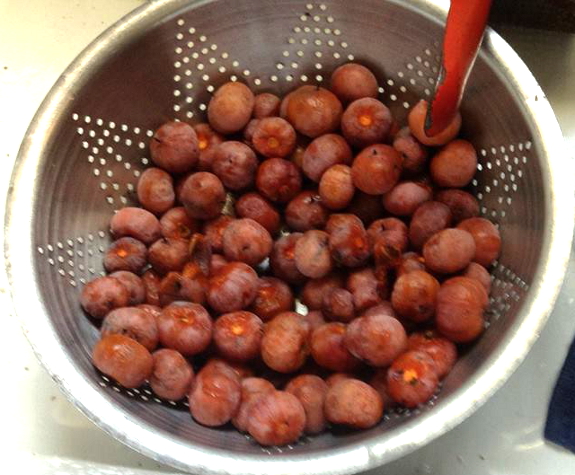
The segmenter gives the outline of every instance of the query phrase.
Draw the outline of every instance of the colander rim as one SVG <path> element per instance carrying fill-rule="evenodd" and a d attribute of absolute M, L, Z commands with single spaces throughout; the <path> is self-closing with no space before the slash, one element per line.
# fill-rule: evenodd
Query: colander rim
<path fill-rule="evenodd" d="M 68 67 L 46 97 L 28 128 L 15 163 L 6 206 L 5 237 L 5 256 L 9 285 L 15 312 L 37 357 L 64 393 L 87 417 L 112 436 L 132 448 L 160 462 L 188 471 L 210 474 L 272 475 L 305 473 L 324 474 L 354 473 L 373 468 L 407 454 L 456 426 L 483 404 L 508 378 L 524 358 L 543 328 L 560 289 L 570 253 L 573 225 L 573 195 L 568 173 L 561 173 L 561 166 L 550 167 L 551 161 L 564 159 L 563 137 L 551 107 L 530 71 L 508 44 L 494 30 L 488 29 L 481 51 L 495 62 L 523 100 L 534 129 L 539 132 L 538 143 L 549 160 L 542 162 L 542 175 L 547 185 L 545 189 L 546 217 L 540 262 L 528 295 L 519 313 L 509 340 L 494 351 L 475 375 L 433 410 L 392 430 L 374 437 L 367 442 L 307 454 L 243 455 L 223 449 L 216 451 L 159 432 L 149 424 L 127 418 L 96 386 L 85 380 L 58 340 L 41 300 L 38 282 L 34 278 L 34 244 L 31 233 L 32 207 L 36 194 L 38 165 L 52 129 L 52 119 L 87 78 L 83 74 L 87 66 L 104 62 L 116 45 L 136 38 L 142 31 L 185 7 L 207 3 L 211 0 L 157 0 L 141 6 L 117 22 L 89 45 Z M 441 0 L 410 0 L 409 6 L 436 20 L 444 21 L 449 4 Z M 397 0 L 388 0 L 394 3 L 406 4 Z"/>

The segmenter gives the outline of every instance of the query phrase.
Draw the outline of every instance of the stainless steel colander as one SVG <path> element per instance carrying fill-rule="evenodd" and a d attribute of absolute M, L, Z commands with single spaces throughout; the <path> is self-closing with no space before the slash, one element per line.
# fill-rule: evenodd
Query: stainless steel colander
<path fill-rule="evenodd" d="M 573 225 L 571 177 L 565 172 L 562 135 L 545 96 L 524 64 L 498 35 L 489 30 L 470 79 L 462 110 L 465 124 L 464 135 L 477 147 L 481 161 L 473 186 L 483 214 L 498 224 L 504 239 L 501 257 L 494 269 L 489 331 L 463 357 L 445 381 L 442 392 L 432 404 L 418 410 L 390 414 L 374 429 L 357 433 L 321 435 L 288 447 L 264 449 L 235 431 L 204 428 L 193 422 L 184 406 L 159 401 L 146 389 L 125 391 L 97 373 L 90 364 L 90 351 L 99 334 L 78 306 L 80 286 L 102 272 L 102 256 L 109 240 L 107 225 L 114 210 L 132 202 L 136 180 L 148 163 L 148 142 L 153 130 L 167 119 L 201 121 L 211 92 L 228 79 L 247 82 L 255 91 L 285 92 L 299 85 L 325 82 L 335 67 L 353 59 L 369 65 L 379 75 L 381 97 L 401 121 L 418 98 L 431 96 L 438 66 L 446 2 L 417 0 L 301 1 L 216 0 L 212 1 L 165 0 L 151 2 L 123 19 L 95 41 L 65 72 L 40 108 L 24 140 L 13 176 L 6 223 L 6 257 L 15 309 L 40 360 L 75 405 L 107 432 L 135 449 L 162 462 L 196 473 L 257 475 L 351 473 L 370 468 L 408 453 L 458 424 L 499 388 L 520 362 L 540 332 L 559 290 L 569 251 Z"/>

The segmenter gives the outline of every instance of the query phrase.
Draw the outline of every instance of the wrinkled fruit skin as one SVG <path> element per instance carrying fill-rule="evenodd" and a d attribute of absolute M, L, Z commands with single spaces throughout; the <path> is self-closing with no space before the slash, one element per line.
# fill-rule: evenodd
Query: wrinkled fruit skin
<path fill-rule="evenodd" d="M 358 429 L 367 429 L 377 424 L 380 420 L 383 414 L 383 402 L 377 391 L 367 384 L 356 379 L 349 378 L 340 380 L 328 389 L 325 401 L 325 410 L 326 418 L 332 423 L 346 426 Z"/>
<path fill-rule="evenodd" d="M 123 335 L 114 334 L 105 337 L 97 342 L 93 350 L 92 359 L 95 366 L 104 374 L 114 379 L 125 388 L 137 388 L 143 384 L 152 374 L 153 366 L 153 358 L 147 349 L 134 340 Z"/>
<path fill-rule="evenodd" d="M 247 428 L 251 436 L 260 444 L 269 446 L 271 445 L 280 446 L 295 442 L 302 435 L 305 425 L 306 418 L 304 409 L 298 399 L 292 394 L 282 391 L 271 391 L 264 394 L 254 402 L 249 411 L 250 416 Z"/>
<path fill-rule="evenodd" d="M 212 366 L 206 365 L 198 374 L 192 383 L 192 387 L 188 399 L 190 411 L 194 419 L 201 424 L 210 427 L 215 427 L 223 425 L 230 421 L 237 411 L 240 405 L 241 395 L 241 387 L 239 377 L 230 369 L 224 367 Z"/>

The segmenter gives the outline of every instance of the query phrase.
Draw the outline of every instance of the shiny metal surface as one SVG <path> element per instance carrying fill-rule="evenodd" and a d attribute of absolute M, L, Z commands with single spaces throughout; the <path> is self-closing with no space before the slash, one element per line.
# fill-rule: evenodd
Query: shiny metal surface
<path fill-rule="evenodd" d="M 114 435 L 147 454 L 181 467 L 202 465 L 205 470 L 278 473 L 298 471 L 298 466 L 318 473 L 351 471 L 389 460 L 421 444 L 458 422 L 500 385 L 522 357 L 537 334 L 550 307 L 561 276 L 561 268 L 570 237 L 571 211 L 554 206 L 559 198 L 566 208 L 573 196 L 557 169 L 549 169 L 544 156 L 555 156 L 561 141 L 549 106 L 521 63 L 494 34 L 477 62 L 484 70 L 470 81 L 477 86 L 464 111 L 476 144 L 485 150 L 492 168 L 481 172 L 478 185 L 487 213 L 495 211 L 508 245 L 501 261 L 532 288 L 524 294 L 524 285 L 502 267 L 497 270 L 502 282 L 500 292 L 500 311 L 505 311 L 505 318 L 496 319 L 485 338 L 461 363 L 434 411 L 389 421 L 377 430 L 346 441 L 327 436 L 272 458 L 250 446 L 254 456 L 234 454 L 233 463 L 225 452 L 217 454 L 198 451 L 184 438 L 175 434 L 190 429 L 198 444 L 227 445 L 232 449 L 247 443 L 234 435 L 198 429 L 184 414 L 152 404 L 141 403 L 110 391 L 102 393 L 85 356 L 95 333 L 85 326 L 75 300 L 77 289 L 70 284 L 70 270 L 58 264 L 60 258 L 78 265 L 82 263 L 77 251 L 98 250 L 98 243 L 82 249 L 75 244 L 88 244 L 90 233 L 99 241 L 98 228 L 89 226 L 100 218 L 103 224 L 111 210 L 93 177 L 95 167 L 84 154 L 69 116 L 74 112 L 119 123 L 124 119 L 132 128 L 136 119 L 157 121 L 157 115 L 138 116 L 150 99 L 142 98 L 135 108 L 122 111 L 129 119 L 110 115 L 119 93 L 112 90 L 122 84 L 122 78 L 106 77 L 108 90 L 96 90 L 98 99 L 81 97 L 82 88 L 98 81 L 79 62 L 58 88 L 55 99 L 65 98 L 67 102 L 49 102 L 35 124 L 37 134 L 29 135 L 23 147 L 10 204 L 12 211 L 7 237 L 8 261 L 19 263 L 10 269 L 18 315 L 28 322 L 27 332 L 41 358 L 80 407 Z M 386 85 L 388 102 L 408 101 L 418 91 L 407 78 L 419 80 L 408 75 L 426 50 L 427 38 L 404 49 L 405 58 L 377 57 L 381 48 L 362 46 L 361 54 L 388 67 L 385 78 L 393 78 L 394 85 Z M 514 175 L 518 183 L 511 207 L 498 206 L 498 195 L 485 188 L 495 175 L 488 171 L 507 163 L 500 147 L 526 148 L 526 142 L 532 142 L 529 151 L 519 155 L 528 157 L 529 165 Z M 135 30 L 122 27 L 103 39 L 88 53 L 90 61 L 105 68 L 105 57 L 116 50 L 111 43 L 137 37 Z M 160 2 L 131 18 L 131 23 L 150 35 L 150 28 L 174 2 Z M 352 41 L 354 21 L 347 24 L 334 13 L 334 28 L 342 30 L 341 40 L 359 57 Z M 267 87 L 290 87 L 279 80 L 289 73 L 273 68 Z M 490 68 L 503 58 L 524 84 L 520 85 L 509 70 L 499 66 L 496 75 Z M 437 25 L 417 16 L 416 27 L 439 31 Z M 149 429 L 159 418 L 170 435 Z M 76 191 L 78 205 L 59 203 Z M 504 113 L 514 116 L 513 128 L 500 120 Z M 29 276 L 35 274 L 39 278 L 31 290 Z M 518 255 L 518 241 L 529 247 Z M 126 64 L 121 54 L 109 60 Z M 483 99 L 493 96 L 501 102 L 491 104 Z M 391 39 L 403 28 L 389 29 Z M 40 297 L 38 303 L 30 300 L 31 291 Z M 32 191 L 23 189 L 23 183 L 36 185 Z M 390 4 L 391 12 L 405 11 L 400 7 Z M 251 68 L 264 76 L 265 66 Z M 496 146 L 496 157 L 490 158 L 491 146 Z M 284 2 L 288 5 L 297 6 L 307 7 L 298 2 Z M 111 173 L 118 176 L 125 162 Z M 83 100 L 89 110 L 77 109 Z M 402 71 L 409 89 L 400 82 Z M 79 176 L 87 185 L 78 188 Z M 529 198 L 539 197 L 536 207 Z M 543 293 L 535 299 L 534 288 Z M 37 317 L 52 314 L 52 320 Z M 141 128 L 155 126 L 139 122 Z M 65 258 L 71 250 L 74 260 Z M 166 91 L 173 95 L 173 84 Z M 519 300 L 514 302 L 512 290 Z M 57 271 L 64 270 L 65 278 Z"/>

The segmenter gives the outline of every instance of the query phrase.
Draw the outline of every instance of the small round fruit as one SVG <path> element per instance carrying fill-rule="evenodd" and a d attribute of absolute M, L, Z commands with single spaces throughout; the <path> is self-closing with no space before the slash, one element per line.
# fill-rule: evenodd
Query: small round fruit
<path fill-rule="evenodd" d="M 167 211 L 160 219 L 161 231 L 163 238 L 186 239 L 190 239 L 193 234 L 198 231 L 198 225 L 196 221 L 188 216 L 184 207 L 176 207 Z"/>
<path fill-rule="evenodd" d="M 156 272 L 162 274 L 172 271 L 180 271 L 189 259 L 188 242 L 181 239 L 161 238 L 149 247 L 148 254 L 148 260 Z"/>
<path fill-rule="evenodd" d="M 354 375 L 350 373 L 338 372 L 334 372 L 336 373 L 332 373 L 329 377 L 327 377 L 325 381 L 328 386 L 328 388 L 330 388 L 340 381 L 345 379 L 349 379 L 354 377 Z"/>
<path fill-rule="evenodd" d="M 253 148 L 253 135 L 260 120 L 258 119 L 253 119 L 248 122 L 248 123 L 244 129 L 242 134 L 244 143 L 251 148 Z"/>
<path fill-rule="evenodd" d="M 473 258 L 473 261 L 488 268 L 499 256 L 501 248 L 501 239 L 499 231 L 492 222 L 484 218 L 477 217 L 466 219 L 458 224 L 456 228 L 466 231 L 471 234 L 476 246 L 475 254 Z"/>
<path fill-rule="evenodd" d="M 388 231 L 396 231 L 407 238 L 408 229 L 404 222 L 397 218 L 390 217 L 374 220 L 369 226 L 367 230 L 368 237 L 371 247 L 374 247 L 375 243 L 381 238 L 389 234 Z"/>
<path fill-rule="evenodd" d="M 423 255 L 426 266 L 432 271 L 445 274 L 457 272 L 464 269 L 469 265 L 476 254 L 476 246 L 472 235 L 462 229 L 451 228 L 440 231 L 427 240 L 423 248 Z"/>
<path fill-rule="evenodd" d="M 273 370 L 283 373 L 288 373 L 293 372 L 302 367 L 306 359 L 308 352 L 307 344 L 309 332 L 309 326 L 302 316 L 294 312 L 285 312 L 277 315 L 265 325 L 263 338 L 261 344 L 261 352 L 264 363 Z"/>
<path fill-rule="evenodd" d="M 212 254 L 212 256 L 210 262 L 210 270 L 209 275 L 210 277 L 216 275 L 225 265 L 229 263 L 226 258 L 221 255 L 217 254 Z"/>
<path fill-rule="evenodd" d="M 432 359 L 435 366 L 435 370 L 439 379 L 443 379 L 452 369 L 457 359 L 457 349 L 455 344 L 445 338 L 438 335 L 433 330 L 419 333 L 413 333 L 409 336 L 408 343 L 408 349 L 411 351 L 420 351 L 425 353 Z"/>
<path fill-rule="evenodd" d="M 265 322 L 270 320 L 279 313 L 291 311 L 294 307 L 294 297 L 291 289 L 286 283 L 279 279 L 272 277 L 263 277 L 259 279 L 259 284 L 256 296 L 250 309 Z"/>
<path fill-rule="evenodd" d="M 261 225 L 271 234 L 276 234 L 280 227 L 280 222 L 281 218 L 279 213 L 271 203 L 258 193 L 248 193 L 241 196 L 235 203 L 235 208 L 237 215 L 241 218 L 249 218 L 255 221 Z"/>
<path fill-rule="evenodd" d="M 310 330 L 310 334 L 313 334 L 314 330 L 327 323 L 323 316 L 322 312 L 315 310 L 316 311 L 311 311 L 307 313 L 307 314 L 303 316 L 304 320 L 309 324 Z"/>
<path fill-rule="evenodd" d="M 160 223 L 156 217 L 148 211 L 141 208 L 131 207 L 126 207 L 117 211 L 112 218 L 110 224 L 111 233 L 116 239 L 126 236 L 134 238 L 148 245 L 155 241 L 161 237 L 161 230 Z"/>
<path fill-rule="evenodd" d="M 397 184 L 391 191 L 384 195 L 383 200 L 383 204 L 386 210 L 390 213 L 397 216 L 411 216 L 421 204 L 432 199 L 432 191 L 430 187 L 424 184 L 413 181 L 405 181 Z"/>
<path fill-rule="evenodd" d="M 436 326 L 439 332 L 454 343 L 466 343 L 474 340 L 484 331 L 483 311 L 488 302 L 488 297 L 484 288 L 478 281 L 465 277 L 456 277 L 443 282 L 437 295 L 436 314 Z"/>
<path fill-rule="evenodd" d="M 159 290 L 160 304 L 164 306 L 179 300 L 189 301 L 203 305 L 205 302 L 208 282 L 207 279 L 207 272 L 203 271 L 197 263 L 191 262 L 185 265 L 181 272 L 168 272 L 161 282 Z"/>
<path fill-rule="evenodd" d="M 333 267 L 329 244 L 330 237 L 326 232 L 317 230 L 311 230 L 305 232 L 303 236 L 297 241 L 295 248 L 295 263 L 298 270 L 307 277 L 315 279 L 323 277 L 329 273 Z"/>
<path fill-rule="evenodd" d="M 258 281 L 258 277 L 255 271 L 248 265 L 242 262 L 233 262 L 226 265 L 210 278 L 207 299 L 210 306 L 219 313 L 226 313 L 241 310 L 249 306 L 253 301 L 257 295 Z"/>
<path fill-rule="evenodd" d="M 251 405 L 262 395 L 270 391 L 276 390 L 272 383 L 265 379 L 254 377 L 248 377 L 241 380 L 241 402 L 238 411 L 232 419 L 232 425 L 241 432 L 246 432 L 249 419 L 249 413 Z"/>
<path fill-rule="evenodd" d="M 366 266 L 366 268 L 352 272 L 348 276 L 346 285 L 347 290 L 351 292 L 355 309 L 359 314 L 372 307 L 381 303 L 387 294 L 387 289 L 376 276 L 372 268 Z"/>
<path fill-rule="evenodd" d="M 339 381 L 328 389 L 325 400 L 325 414 L 328 421 L 334 424 L 343 425 L 357 429 L 366 429 L 375 426 L 381 419 L 383 415 L 383 402 L 378 392 L 369 385 L 359 380 L 351 378 L 347 378 Z"/>
<path fill-rule="evenodd" d="M 464 140 L 454 140 L 443 147 L 432 159 L 430 165 L 430 173 L 433 180 L 436 184 L 442 187 L 452 187 L 457 188 L 464 187 L 470 183 L 477 169 L 477 155 L 473 146 L 468 142 Z"/>
<path fill-rule="evenodd" d="M 387 379 L 388 368 L 378 368 L 375 372 L 369 381 L 369 385 L 375 389 L 378 393 L 382 399 L 384 407 L 387 410 L 397 406 L 397 403 L 393 400 L 389 394 L 388 390 L 388 386 Z"/>
<path fill-rule="evenodd" d="M 263 323 L 260 318 L 251 312 L 243 311 L 237 311 L 220 316 L 216 321 L 214 327 L 214 341 L 216 349 L 223 357 L 236 361 L 247 361 L 252 359 L 259 355 L 261 342 L 263 331 Z"/>
<path fill-rule="evenodd" d="M 199 172 L 191 175 L 184 182 L 181 193 L 181 200 L 186 210 L 191 217 L 197 219 L 211 219 L 215 218 L 221 213 L 226 197 L 226 193 L 223 184 L 217 176 L 208 172 Z"/>
<path fill-rule="evenodd" d="M 261 225 L 252 219 L 246 218 L 233 220 L 225 229 L 222 241 L 224 254 L 227 260 L 244 262 L 252 266 L 256 265 L 269 255 L 272 249 L 273 241 L 268 231 Z"/>
<path fill-rule="evenodd" d="M 415 407 L 428 401 L 436 391 L 439 383 L 434 364 L 430 357 L 426 353 L 418 351 L 409 351 L 398 357 L 392 364 L 388 371 L 388 393 L 396 402 L 406 407 L 411 408 Z"/>
<path fill-rule="evenodd" d="M 437 294 L 440 286 L 438 281 L 431 275 L 425 271 L 415 270 L 399 277 L 395 282 L 391 298 L 393 307 L 397 314 L 416 322 L 423 322 L 431 318 L 435 312 Z"/>
<path fill-rule="evenodd" d="M 450 208 L 454 223 L 458 223 L 466 219 L 479 216 L 480 208 L 478 200 L 471 194 L 465 191 L 457 189 L 447 189 L 438 192 L 435 196 L 435 200 L 445 204 Z"/>
<path fill-rule="evenodd" d="M 101 335 L 104 339 L 107 335 L 120 334 L 133 339 L 152 352 L 158 345 L 159 337 L 158 328 L 155 317 L 149 313 L 136 307 L 123 307 L 112 310 L 103 321 L 101 329 Z"/>
<path fill-rule="evenodd" d="M 95 318 L 102 319 L 113 309 L 127 306 L 130 299 L 130 295 L 128 289 L 118 279 L 109 276 L 97 278 L 89 282 L 84 287 L 80 299 L 81 307 L 91 316 Z"/>
<path fill-rule="evenodd" d="M 143 207 L 149 211 L 157 215 L 163 214 L 168 210 L 173 207 L 175 200 L 175 193 L 173 184 L 173 180 L 169 173 L 159 168 L 147 168 L 141 175 L 138 181 L 137 188 L 137 192 L 138 200 Z"/>
<path fill-rule="evenodd" d="M 350 353 L 345 344 L 346 328 L 345 324 L 338 322 L 330 322 L 316 328 L 311 335 L 310 348 L 312 356 L 315 362 L 322 367 L 332 371 L 343 372 L 352 371 L 358 367 L 360 363 L 358 359 Z"/>
<path fill-rule="evenodd" d="M 393 120 L 391 112 L 381 101 L 373 98 L 363 98 L 355 101 L 350 104 L 342 115 L 341 128 L 344 136 L 350 145 L 359 148 L 363 148 L 373 144 L 386 142 Z"/>
<path fill-rule="evenodd" d="M 286 118 L 300 134 L 313 138 L 331 132 L 337 129 L 340 123 L 343 110 L 340 100 L 331 92 L 321 87 L 306 88 L 305 86 L 293 92 L 287 104 Z"/>
<path fill-rule="evenodd" d="M 417 270 L 424 271 L 426 270 L 424 258 L 418 254 L 414 252 L 407 252 L 402 255 L 401 259 L 395 268 L 396 277 L 398 278 L 407 273 Z"/>
<path fill-rule="evenodd" d="M 157 321 L 157 319 L 160 315 L 162 311 L 162 308 L 158 306 L 150 304 L 141 304 L 136 307 L 144 311 L 155 318 Z"/>
<path fill-rule="evenodd" d="M 289 382 L 285 387 L 285 391 L 292 394 L 297 397 L 305 411 L 306 417 L 304 432 L 308 434 L 317 434 L 323 431 L 326 426 L 326 421 L 324 413 L 324 404 L 325 398 L 328 388 L 327 384 L 319 376 L 308 374 L 304 374 L 296 377 Z"/>
<path fill-rule="evenodd" d="M 380 367 L 388 366 L 393 360 L 407 348 L 407 336 L 401 323 L 395 318 L 382 314 L 376 314 L 361 317 L 354 320 L 348 325 L 345 340 L 346 346 L 351 353 L 371 366 Z"/>
<path fill-rule="evenodd" d="M 343 211 L 346 213 L 355 215 L 362 221 L 365 226 L 369 226 L 373 222 L 385 214 L 382 203 L 381 196 L 367 194 L 360 191 L 356 190 L 353 198 L 349 206 Z"/>
<path fill-rule="evenodd" d="M 130 237 L 123 237 L 113 242 L 108 249 L 104 258 L 104 267 L 108 272 L 123 271 L 127 271 L 139 274 L 147 264 L 147 251 L 146 247 L 142 242 Z"/>
<path fill-rule="evenodd" d="M 476 280 L 482 284 L 488 294 L 490 293 L 491 287 L 491 276 L 485 267 L 472 261 L 462 274 L 464 277 L 468 277 Z"/>
<path fill-rule="evenodd" d="M 324 172 L 332 166 L 338 164 L 351 164 L 352 160 L 352 152 L 350 147 L 346 141 L 342 136 L 335 134 L 325 134 L 313 140 L 306 148 L 302 160 L 302 168 L 305 175 L 315 182 L 319 182 Z"/>
<path fill-rule="evenodd" d="M 392 189 L 399 179 L 401 172 L 401 157 L 398 151 L 387 145 L 379 144 L 368 146 L 356 156 L 352 166 L 352 176 L 354 184 L 357 188 L 366 193 L 374 195 L 378 195 L 386 193 Z"/>
<path fill-rule="evenodd" d="M 302 302 L 306 305 L 309 310 L 320 310 L 323 305 L 323 299 L 325 294 L 329 293 L 332 289 L 341 288 L 344 286 L 344 276 L 339 273 L 331 273 L 321 278 L 308 280 L 305 284 L 300 295 Z"/>
<path fill-rule="evenodd" d="M 191 356 L 200 353 L 206 349 L 210 343 L 212 338 L 212 321 L 208 313 L 203 306 L 195 303 L 185 302 L 174 302 L 163 309 L 162 313 L 157 321 L 160 342 L 164 347 L 176 350 L 186 356 Z"/>
<path fill-rule="evenodd" d="M 257 171 L 256 180 L 256 186 L 259 192 L 264 196 L 274 202 L 285 203 L 289 201 L 297 195 L 301 189 L 302 183 L 301 174 L 297 167 L 290 161 L 280 158 L 270 158 L 261 163 Z"/>
<path fill-rule="evenodd" d="M 246 378 L 254 376 L 253 370 L 247 366 L 241 363 L 237 362 L 230 362 L 218 357 L 211 357 L 202 368 L 206 370 L 210 368 L 226 373 L 235 375 L 240 381 Z"/>
<path fill-rule="evenodd" d="M 312 191 L 302 191 L 289 202 L 285 208 L 284 217 L 287 224 L 293 230 L 302 232 L 314 229 L 320 229 L 324 227 L 328 218 L 328 210 L 323 206 L 321 196 Z"/>
<path fill-rule="evenodd" d="M 213 252 L 218 253 L 223 253 L 223 234 L 228 225 L 235 220 L 231 216 L 225 215 L 221 215 L 215 219 L 205 222 L 203 228 L 203 232 L 211 246 Z"/>
<path fill-rule="evenodd" d="M 339 288 L 340 289 L 333 289 L 324 295 L 322 310 L 322 312 L 329 320 L 347 323 L 354 319 L 355 315 L 354 299 L 352 294 L 348 290 Z"/>
<path fill-rule="evenodd" d="M 336 164 L 325 171 L 321 178 L 318 191 L 323 205 L 332 210 L 338 210 L 343 209 L 348 206 L 353 198 L 355 191 L 352 177 L 351 168 L 343 164 Z"/>
<path fill-rule="evenodd" d="M 295 263 L 295 247 L 298 241 L 304 234 L 295 232 L 281 237 L 274 242 L 270 258 L 270 266 L 275 276 L 291 284 L 298 284 L 303 282 L 307 279 L 298 269 Z"/>
<path fill-rule="evenodd" d="M 184 173 L 192 169 L 197 163 L 199 156 L 198 138 L 194 130 L 190 125 L 183 122 L 167 122 L 156 130 L 150 142 L 150 152 L 152 161 L 159 167 L 170 173 Z"/>
<path fill-rule="evenodd" d="M 257 152 L 266 157 L 277 157 L 284 158 L 291 154 L 295 147 L 297 138 L 295 130 L 289 122 L 279 117 L 270 117 L 259 120 L 253 133 L 252 142 Z"/>
<path fill-rule="evenodd" d="M 326 230 L 329 235 L 329 245 L 332 256 L 336 263 L 349 267 L 359 267 L 366 261 L 370 253 L 370 248 L 367 233 L 360 219 L 353 215 L 349 214 L 332 214 L 326 225 Z"/>
<path fill-rule="evenodd" d="M 409 226 L 409 239 L 412 245 L 416 250 L 420 250 L 429 238 L 438 232 L 446 228 L 450 225 L 452 218 L 451 211 L 445 204 L 434 201 L 427 201 L 418 207 L 412 216 Z"/>
<path fill-rule="evenodd" d="M 226 365 L 212 365 L 206 364 L 194 379 L 188 399 L 190 411 L 193 418 L 201 424 L 210 427 L 215 427 L 223 425 L 230 421 L 237 412 L 240 405 L 241 393 L 240 379 L 231 368 Z"/>
<path fill-rule="evenodd" d="M 281 102 L 281 99 L 277 96 L 273 94 L 269 93 L 260 93 L 255 96 L 254 110 L 253 114 L 256 119 L 262 119 L 264 118 L 278 116 Z"/>
<path fill-rule="evenodd" d="M 151 376 L 153 369 L 153 359 L 151 354 L 144 346 L 132 339 L 126 336 L 118 334 L 112 334 L 98 341 L 94 347 L 92 355 L 92 360 L 95 367 L 104 374 L 112 378 L 125 388 L 136 388 L 140 386 Z"/>
<path fill-rule="evenodd" d="M 408 242 L 405 234 L 399 231 L 393 230 L 388 230 L 382 232 L 377 238 L 373 246 L 373 254 L 377 268 L 384 269 L 388 269 L 394 267 L 399 264 L 402 254 L 406 250 Z"/>
<path fill-rule="evenodd" d="M 217 131 L 222 134 L 232 134 L 238 132 L 245 127 L 251 117 L 255 102 L 254 94 L 245 84 L 238 82 L 228 82 L 219 87 L 214 94 L 209 103 L 207 113 L 210 125 Z"/>
<path fill-rule="evenodd" d="M 146 303 L 151 305 L 158 306 L 160 305 L 160 295 L 161 277 L 152 269 L 148 269 L 142 276 L 142 281 L 145 287 Z"/>
<path fill-rule="evenodd" d="M 383 301 L 383 302 L 377 305 L 370 308 L 364 312 L 364 316 L 368 317 L 378 315 L 382 315 L 391 317 L 396 318 L 396 314 L 392 306 L 391 302 L 387 301 Z"/>
<path fill-rule="evenodd" d="M 131 272 L 127 271 L 118 271 L 110 274 L 110 276 L 120 281 L 125 286 L 129 293 L 129 300 L 128 305 L 132 306 L 141 304 L 146 301 L 146 289 L 142 278 Z"/>
<path fill-rule="evenodd" d="M 336 68 L 332 74 L 330 82 L 330 90 L 344 103 L 348 103 L 361 98 L 368 97 L 376 98 L 378 94 L 378 85 L 376 77 L 369 69 L 362 65 L 355 63 L 347 63 Z"/>
<path fill-rule="evenodd" d="M 295 442 L 303 433 L 305 427 L 306 419 L 305 411 L 300 402 L 294 395 L 283 391 L 269 391 L 260 396 L 250 407 L 247 428 L 249 433 L 259 444 L 269 446 L 281 446 Z"/>
<path fill-rule="evenodd" d="M 153 372 L 150 378 L 150 387 L 157 396 L 163 399 L 173 401 L 178 401 L 184 398 L 188 393 L 194 377 L 194 372 L 191 366 L 185 358 L 177 351 L 170 349 L 160 349 L 152 354 L 154 361 L 154 367 Z"/>
<path fill-rule="evenodd" d="M 194 125 L 194 129 L 197 135 L 198 139 L 199 157 L 197 167 L 198 171 L 211 171 L 213 159 L 213 153 L 216 147 L 224 141 L 224 137 L 213 129 L 208 123 L 202 123 Z"/>
<path fill-rule="evenodd" d="M 396 134 L 393 142 L 393 146 L 401 155 L 403 160 L 402 165 L 404 170 L 412 174 L 418 174 L 424 172 L 429 154 L 427 148 L 420 143 L 411 133 L 408 127 L 405 127 Z"/>
<path fill-rule="evenodd" d="M 258 160 L 253 150 L 244 143 L 236 141 L 226 141 L 219 145 L 214 151 L 212 166 L 212 171 L 221 181 L 226 188 L 236 191 L 251 187 L 254 183 L 256 171 L 258 167 Z"/>

